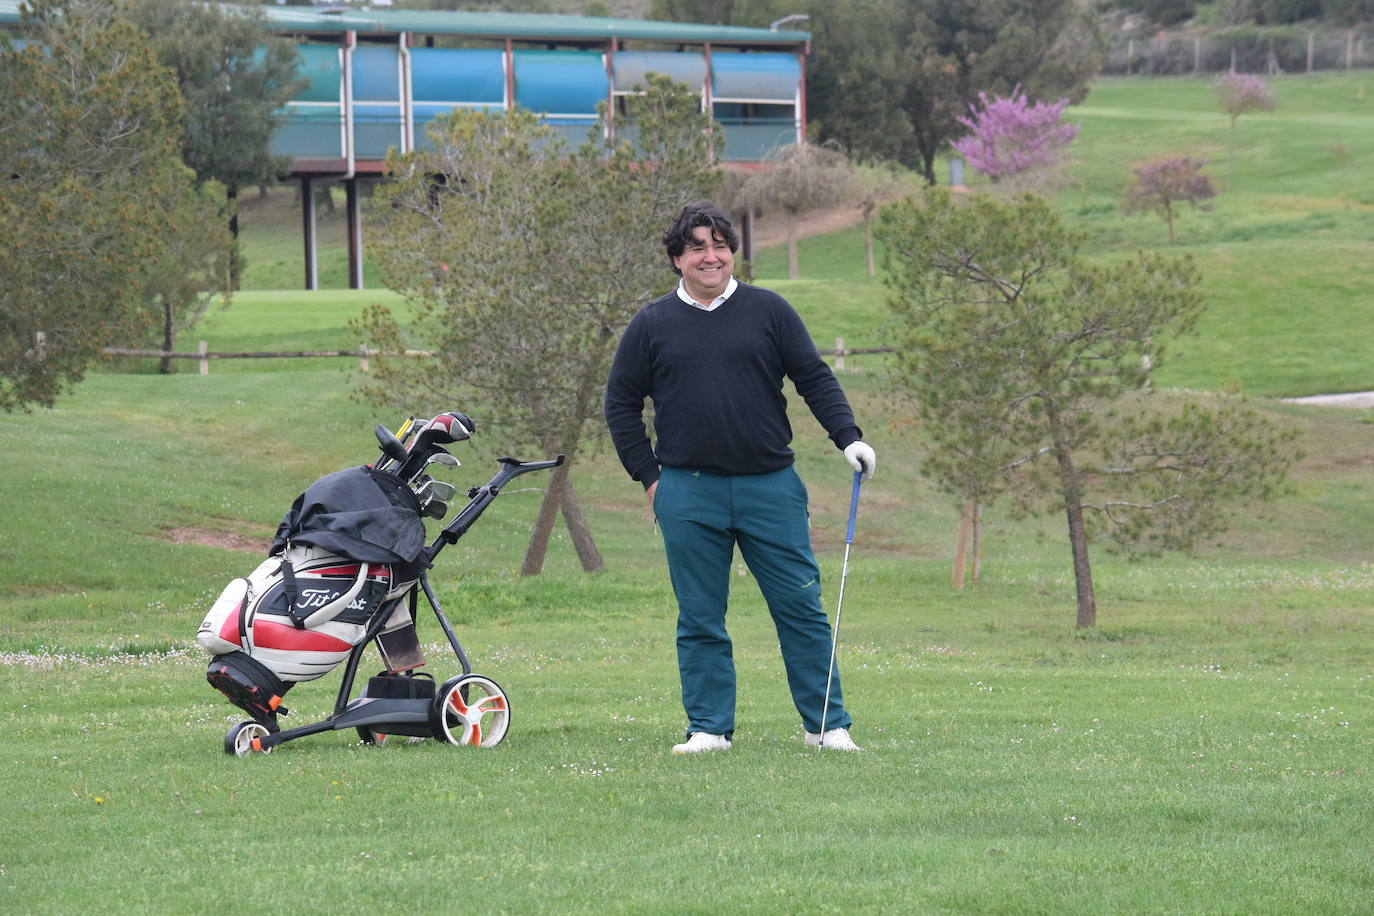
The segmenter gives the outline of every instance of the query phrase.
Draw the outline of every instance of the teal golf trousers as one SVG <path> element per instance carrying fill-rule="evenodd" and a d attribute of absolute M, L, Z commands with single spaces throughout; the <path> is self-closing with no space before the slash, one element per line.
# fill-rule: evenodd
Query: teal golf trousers
<path fill-rule="evenodd" d="M 807 731 L 820 731 L 831 648 L 831 628 L 821 604 L 819 573 L 810 541 L 806 489 L 792 467 L 768 474 L 721 476 L 698 471 L 664 467 L 654 496 L 654 509 L 664 540 L 671 581 L 680 607 L 676 640 L 683 701 L 691 731 L 731 736 L 735 727 L 736 674 L 725 620 L 735 544 L 760 587 L 775 624 L 792 699 Z M 831 686 L 826 729 L 851 726 L 851 718 L 845 710 L 836 669 Z"/>

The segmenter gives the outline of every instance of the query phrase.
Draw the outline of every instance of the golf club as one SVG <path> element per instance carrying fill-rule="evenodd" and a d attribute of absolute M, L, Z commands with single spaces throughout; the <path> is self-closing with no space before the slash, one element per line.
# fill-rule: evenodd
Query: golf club
<path fill-rule="evenodd" d="M 402 465 L 397 473 L 403 479 L 408 480 L 416 475 L 423 467 L 426 460 L 435 450 L 434 446 L 470 439 L 475 425 L 472 420 L 464 415 L 451 412 L 439 415 L 427 422 L 409 447 L 409 457 Z"/>
<path fill-rule="evenodd" d="M 422 503 L 435 499 L 442 501 L 446 501 L 452 497 L 456 491 L 454 485 L 444 482 L 431 479 L 425 479 L 424 484 L 416 490 L 416 494 Z"/>
<path fill-rule="evenodd" d="M 441 446 L 432 446 L 433 453 L 427 457 L 423 466 L 419 468 L 407 482 L 414 488 L 425 479 L 434 465 L 451 468 L 460 466 L 459 460 Z"/>
<path fill-rule="evenodd" d="M 819 736 L 819 747 L 823 748 L 825 737 L 832 682 L 835 666 L 836 650 L 839 636 L 846 578 L 851 546 L 854 538 L 856 516 L 862 475 L 862 471 L 855 471 L 854 476 L 844 554 L 834 629 L 832 635 L 832 644 L 828 669 L 824 703 Z"/>

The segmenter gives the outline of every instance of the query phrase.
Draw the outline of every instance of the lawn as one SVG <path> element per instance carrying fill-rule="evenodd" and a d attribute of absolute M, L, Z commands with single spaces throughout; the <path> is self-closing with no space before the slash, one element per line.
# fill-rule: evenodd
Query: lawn
<path fill-rule="evenodd" d="M 432 580 L 475 665 L 512 696 L 511 735 L 486 752 L 426 743 L 363 747 L 352 732 L 325 733 L 241 760 L 222 753 L 224 732 L 243 717 L 207 685 L 193 631 L 221 587 L 252 569 L 293 497 L 316 476 L 376 457 L 371 428 L 402 419 L 354 398 L 354 359 L 222 361 L 160 377 L 139 364 L 95 373 L 53 409 L 0 417 L 5 535 L 0 541 L 0 761 L 0 894 L 13 912 L 323 912 L 366 905 L 379 911 L 568 912 L 1367 913 L 1374 887 L 1367 853 L 1374 838 L 1374 491 L 1368 486 L 1374 431 L 1371 413 L 1255 401 L 1265 415 L 1300 430 L 1305 453 L 1282 500 L 1240 509 L 1227 536 L 1193 554 L 1135 558 L 1094 551 L 1100 628 L 1075 633 L 1072 574 L 1060 518 L 1015 519 L 989 508 L 982 582 L 959 592 L 948 583 L 956 511 L 919 473 L 920 450 L 872 356 L 841 377 L 880 459 L 877 477 L 863 488 L 838 653 L 861 755 L 805 751 L 765 607 L 741 568 L 730 615 L 741 685 L 736 749 L 681 759 L 666 752 L 682 733 L 672 638 L 675 610 L 656 530 L 641 495 L 605 448 L 578 463 L 576 484 L 609 568 L 586 577 L 561 531 L 541 577 L 515 575 L 540 498 L 534 476 L 501 496 L 469 536 L 441 555 Z M 1203 262 L 1214 318 L 1169 364 L 1167 384 L 1211 391 L 1233 382 L 1254 395 L 1369 386 L 1368 232 L 1357 219 L 1367 176 L 1330 188 L 1306 166 L 1283 172 L 1279 153 L 1249 146 L 1315 144 L 1326 120 L 1346 121 L 1348 156 L 1366 156 L 1356 78 L 1282 81 L 1279 111 L 1243 117 L 1239 130 L 1271 138 L 1236 147 L 1236 204 L 1186 219 L 1178 246 Z M 1151 107 L 1226 140 L 1203 82 L 1105 80 L 1076 112 L 1092 145 L 1091 183 L 1060 192 L 1060 209 L 1087 232 L 1094 258 L 1163 245 L 1163 223 L 1111 210 L 1122 150 L 1162 131 L 1133 117 Z M 785 281 L 785 254 L 768 248 L 758 258 L 759 277 L 795 301 L 822 346 L 882 341 L 881 284 L 865 276 L 859 230 L 803 241 L 803 279 Z M 221 350 L 350 347 L 349 320 L 371 301 L 400 305 L 384 290 L 307 293 L 252 289 L 191 333 Z M 849 471 L 794 396 L 799 470 L 810 486 L 813 533 L 833 613 L 849 496 Z M 477 404 L 453 405 L 476 416 L 480 431 L 449 480 L 480 484 L 509 446 Z M 289 694 L 296 723 L 325 715 L 338 685 L 335 673 Z M 458 673 L 431 619 L 420 624 L 436 678 Z M 1328 213 L 1337 230 L 1301 232 L 1312 212 Z M 1319 316 L 1342 316 L 1345 333 L 1325 327 Z M 1312 125 L 1273 127 L 1309 111 Z"/>
<path fill-rule="evenodd" d="M 1234 139 L 1206 78 L 1098 79 L 1084 103 L 1070 108 L 1065 118 L 1082 126 L 1068 152 L 1073 162 L 1054 200 L 1062 217 L 1087 235 L 1082 253 L 1093 259 L 1115 259 L 1146 249 L 1191 256 L 1199 265 L 1207 311 L 1194 338 L 1181 343 L 1158 375 L 1161 384 L 1206 391 L 1228 390 L 1269 397 L 1374 389 L 1367 344 L 1374 329 L 1374 132 L 1374 79 L 1365 73 L 1274 78 L 1277 109 L 1241 116 Z M 787 281 L 787 253 L 782 245 L 761 250 L 755 260 L 756 275 L 808 309 L 818 345 L 829 348 L 841 336 L 851 348 L 885 344 L 882 282 L 867 277 L 861 228 L 800 242 L 801 280 Z M 1169 246 L 1164 219 L 1148 213 L 1125 215 L 1120 207 L 1131 164 L 1153 157 L 1184 155 L 1205 158 L 1219 195 L 1198 209 L 1184 208 L 1177 220 L 1178 241 Z M 979 193 L 995 190 L 968 172 L 967 182 Z"/>

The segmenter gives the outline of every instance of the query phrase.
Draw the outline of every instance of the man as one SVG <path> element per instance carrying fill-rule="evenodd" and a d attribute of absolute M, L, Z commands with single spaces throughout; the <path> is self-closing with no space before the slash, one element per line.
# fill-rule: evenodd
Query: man
<path fill-rule="evenodd" d="M 856 751 L 836 672 L 831 687 L 823 741 L 821 733 L 831 646 L 831 628 L 820 601 L 819 573 L 810 543 L 806 491 L 794 469 L 782 382 L 785 374 L 853 468 L 871 476 L 875 466 L 874 450 L 863 442 L 848 401 L 794 309 L 777 293 L 739 282 L 731 275 L 739 238 L 722 212 L 708 203 L 684 207 L 663 238 L 669 261 L 681 279 L 676 290 L 644 306 L 629 323 L 615 354 L 605 396 L 605 414 L 615 447 L 628 473 L 645 487 L 663 536 L 671 580 L 679 605 L 677 647 L 683 702 L 688 717 L 687 740 L 673 747 L 674 754 L 730 749 L 735 723 L 735 671 L 725 617 L 733 552 L 736 544 L 764 594 L 776 626 L 792 698 L 804 724 L 806 745 Z M 651 445 L 643 421 L 644 398 L 653 399 L 656 445 Z"/>

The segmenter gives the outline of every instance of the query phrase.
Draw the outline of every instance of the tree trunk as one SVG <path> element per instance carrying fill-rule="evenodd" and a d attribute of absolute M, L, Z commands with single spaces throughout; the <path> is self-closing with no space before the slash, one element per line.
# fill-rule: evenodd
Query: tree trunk
<path fill-rule="evenodd" d="M 546 451 L 564 454 L 564 464 L 552 470 L 549 482 L 521 569 L 521 575 L 536 575 L 542 570 L 554 524 L 561 508 L 584 571 L 597 572 L 605 567 L 572 490 L 570 473 L 586 421 L 593 411 L 601 377 L 599 373 L 586 372 L 579 382 L 571 419 L 565 427 L 555 431 L 542 443 Z M 609 340 L 610 332 L 607 328 L 602 337 Z"/>
<path fill-rule="evenodd" d="M 964 588 L 966 576 L 966 564 L 967 560 L 972 512 L 970 499 L 965 499 L 963 503 L 956 541 L 951 579 L 952 587 L 959 591 Z"/>
<path fill-rule="evenodd" d="M 604 571 L 604 562 L 595 544 L 593 537 L 584 517 L 571 480 L 569 479 L 563 491 L 561 509 L 571 538 L 584 572 L 592 573 Z"/>
<path fill-rule="evenodd" d="M 1166 203 L 1164 208 L 1168 230 L 1169 244 L 1173 244 L 1175 240 L 1174 226 L 1172 208 L 1170 204 Z"/>
<path fill-rule="evenodd" d="M 927 184 L 932 187 L 937 186 L 937 181 L 934 168 L 935 160 L 935 152 L 933 148 L 928 150 L 923 147 L 919 150 L 922 161 L 922 167 L 921 172 Z"/>
<path fill-rule="evenodd" d="M 975 586 L 979 584 L 981 573 L 982 543 L 982 516 L 983 512 L 981 504 L 975 501 L 973 515 L 971 552 L 972 558 L 971 582 Z"/>
<path fill-rule="evenodd" d="M 174 318 L 172 304 L 169 298 L 164 297 L 163 304 L 163 347 L 164 353 L 173 351 L 175 338 Z M 171 358 L 165 355 L 160 359 L 159 368 L 159 374 L 171 374 Z"/>
<path fill-rule="evenodd" d="M 868 275 L 873 278 L 876 274 L 874 242 L 871 218 L 865 221 L 865 235 L 867 266 Z"/>
<path fill-rule="evenodd" d="M 226 190 L 226 197 L 230 204 L 231 209 L 229 226 L 233 243 L 229 267 L 229 286 L 232 291 L 238 291 L 240 287 L 241 267 L 239 245 L 239 228 L 237 204 L 237 189 L 229 186 Z"/>
<path fill-rule="evenodd" d="M 549 541 L 563 497 L 563 493 L 569 470 L 567 461 L 562 465 L 553 469 L 550 474 L 549 482 L 542 499 L 540 509 L 520 571 L 521 576 L 537 575 L 542 569 L 546 557 Z"/>
<path fill-rule="evenodd" d="M 1061 487 L 1064 497 L 1069 536 L 1073 558 L 1077 604 L 1077 628 L 1093 628 L 1096 624 L 1096 606 L 1079 483 L 1075 466 L 1067 444 L 1056 430 L 1055 437 L 1055 449 L 1060 473 Z"/>
<path fill-rule="evenodd" d="M 796 215 L 788 211 L 786 217 L 789 265 L 789 279 L 795 279 L 799 278 L 799 264 L 796 231 Z"/>

